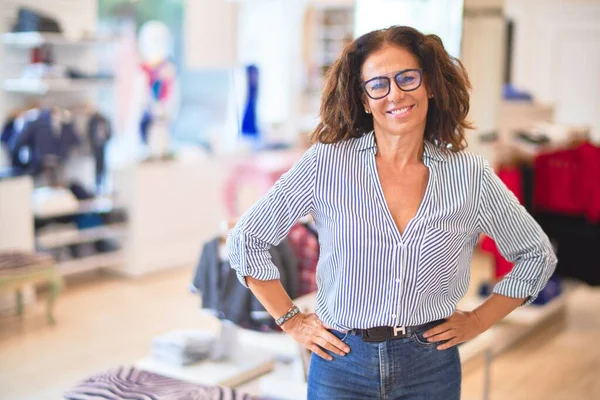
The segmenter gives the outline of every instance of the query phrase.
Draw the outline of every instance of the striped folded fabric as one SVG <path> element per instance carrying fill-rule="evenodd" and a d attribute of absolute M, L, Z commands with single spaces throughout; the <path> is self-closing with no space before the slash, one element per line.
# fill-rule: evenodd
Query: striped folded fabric
<path fill-rule="evenodd" d="M 138 369 L 134 367 L 120 367 L 85 379 L 75 387 L 64 394 L 64 398 L 68 400 L 258 400 L 257 398 L 237 392 L 233 389 L 215 386 L 206 386 L 178 380 Z"/>

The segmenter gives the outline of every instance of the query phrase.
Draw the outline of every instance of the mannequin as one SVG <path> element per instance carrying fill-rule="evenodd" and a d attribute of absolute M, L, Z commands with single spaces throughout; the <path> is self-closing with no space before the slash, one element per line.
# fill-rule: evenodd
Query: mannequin
<path fill-rule="evenodd" d="M 171 54 L 171 35 L 166 25 L 159 21 L 148 21 L 141 27 L 138 37 L 138 47 L 140 58 L 140 67 L 134 78 L 133 91 L 132 119 L 128 129 L 138 134 L 145 149 L 145 157 L 152 159 L 166 159 L 170 153 L 169 141 L 170 137 L 170 125 L 175 118 L 179 104 L 179 92 L 175 66 L 170 59 Z"/>

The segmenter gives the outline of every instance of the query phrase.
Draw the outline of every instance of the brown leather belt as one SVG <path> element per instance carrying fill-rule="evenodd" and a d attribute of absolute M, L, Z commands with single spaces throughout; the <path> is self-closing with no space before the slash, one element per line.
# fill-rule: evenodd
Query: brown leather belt
<path fill-rule="evenodd" d="M 387 326 L 375 327 L 367 329 L 353 329 L 351 332 L 361 337 L 364 342 L 382 342 L 386 340 L 405 338 L 418 331 L 436 326 L 445 321 L 446 320 L 437 320 L 425 324 L 414 326 L 409 326 L 391 327 Z"/>

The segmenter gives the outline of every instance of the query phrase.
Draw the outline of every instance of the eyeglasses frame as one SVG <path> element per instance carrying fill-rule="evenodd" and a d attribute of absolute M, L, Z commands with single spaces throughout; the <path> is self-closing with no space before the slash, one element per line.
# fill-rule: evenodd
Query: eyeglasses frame
<path fill-rule="evenodd" d="M 362 90 L 366 93 L 368 97 L 374 100 L 379 100 L 384 98 L 388 96 L 391 91 L 391 82 L 390 75 L 393 76 L 393 79 L 397 87 L 404 92 L 410 92 L 418 89 L 422 85 L 423 79 L 423 68 L 412 68 L 410 69 L 406 69 L 395 72 L 389 74 L 377 76 L 370 79 L 361 83 Z M 418 71 L 420 79 L 418 84 L 415 88 L 407 90 L 401 88 L 397 81 L 397 76 L 410 71 Z M 388 88 L 388 92 L 384 95 L 380 97 L 373 97 L 367 92 L 366 85 L 370 82 L 382 78 L 386 78 L 389 82 Z"/>

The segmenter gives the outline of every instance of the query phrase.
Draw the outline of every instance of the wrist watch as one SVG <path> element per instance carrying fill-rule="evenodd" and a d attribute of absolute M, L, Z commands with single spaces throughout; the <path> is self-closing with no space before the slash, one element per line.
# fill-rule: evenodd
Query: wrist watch
<path fill-rule="evenodd" d="M 295 305 L 293 305 L 288 311 L 286 314 L 276 320 L 276 325 L 280 326 L 296 315 L 300 313 L 300 309 Z"/>

